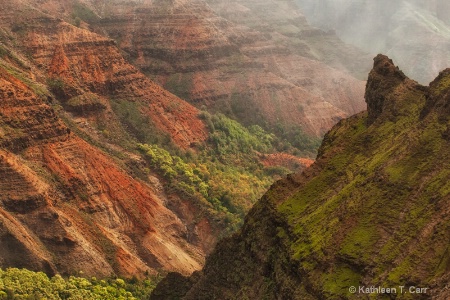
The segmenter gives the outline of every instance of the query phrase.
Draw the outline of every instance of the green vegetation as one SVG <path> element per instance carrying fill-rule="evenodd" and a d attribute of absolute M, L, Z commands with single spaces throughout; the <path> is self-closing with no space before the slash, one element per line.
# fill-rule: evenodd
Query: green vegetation
<path fill-rule="evenodd" d="M 278 138 L 279 142 L 278 142 L 280 150 L 293 152 L 295 154 L 300 154 L 308 156 L 313 157 L 315 156 L 323 138 L 318 138 L 312 137 L 305 133 L 300 127 L 294 126 L 286 128 L 280 125 L 277 125 L 274 131 Z"/>
<path fill-rule="evenodd" d="M 65 86 L 65 85 L 64 81 L 60 78 L 48 78 L 47 83 L 48 88 L 53 92 L 56 91 L 63 90 Z"/>
<path fill-rule="evenodd" d="M 435 84 L 431 85 L 431 91 L 436 95 L 441 95 L 445 92 L 450 88 L 450 75 L 448 71 L 443 71 L 439 76 L 439 81 Z"/>
<path fill-rule="evenodd" d="M 80 27 L 81 23 L 81 20 L 78 16 L 74 18 L 74 24 L 75 26 Z"/>
<path fill-rule="evenodd" d="M 100 300 L 115 299 L 131 300 L 138 299 L 147 299 L 149 295 L 156 285 L 157 279 L 148 279 L 140 281 L 136 279 L 125 280 L 118 278 L 103 279 L 101 280 L 94 277 L 87 278 L 71 276 L 68 278 L 64 278 L 59 275 L 50 278 L 45 274 L 41 272 L 35 272 L 24 269 L 11 268 L 4 270 L 0 269 L 0 299 L 9 300 L 9 299 L 20 300 L 46 299 L 51 300 L 74 299 L 81 300 L 96 299 Z"/>
<path fill-rule="evenodd" d="M 214 153 L 222 157 L 229 155 L 251 154 L 253 151 L 266 152 L 272 150 L 272 141 L 274 140 L 274 136 L 265 132 L 260 126 L 254 125 L 247 128 L 244 127 L 236 121 L 228 118 L 224 115 L 219 113 L 219 114 L 212 115 L 207 112 L 202 112 L 200 116 L 206 123 L 211 133 L 209 140 L 213 147 Z"/>
<path fill-rule="evenodd" d="M 4 47 L 0 44 L 0 58 L 4 58 L 4 57 L 8 56 L 10 51 Z"/>
<path fill-rule="evenodd" d="M 247 128 L 221 114 L 212 115 L 206 112 L 202 112 L 201 117 L 207 125 L 211 133 L 206 145 L 199 145 L 200 149 L 196 152 L 189 150 L 185 152 L 175 151 L 168 146 L 167 150 L 155 144 L 139 144 L 138 149 L 144 154 L 152 168 L 166 179 L 168 191 L 172 190 L 208 207 L 211 214 L 218 216 L 227 223 L 227 232 L 233 231 L 241 225 L 244 215 L 265 191 L 277 176 L 284 176 L 289 170 L 282 168 L 264 167 L 259 161 L 258 153 L 269 153 L 275 150 L 272 143 L 274 139 L 273 135 L 267 133 L 260 127 L 255 125 Z"/>
<path fill-rule="evenodd" d="M 220 113 L 212 115 L 207 112 L 202 112 L 200 116 L 206 123 L 211 133 L 210 142 L 214 145 L 217 155 L 221 155 L 225 153 L 248 153 L 255 151 L 264 153 L 280 151 L 308 157 L 315 157 L 317 150 L 321 143 L 321 139 L 308 136 L 300 127 L 292 127 L 286 130 L 282 125 L 277 126 L 273 133 L 269 132 L 259 125 L 250 125 L 247 127 L 242 126 L 239 122 L 231 119 Z"/>
<path fill-rule="evenodd" d="M 332 295 L 338 294 L 345 295 L 346 297 L 350 297 L 353 295 L 348 291 L 348 287 L 353 286 L 357 287 L 361 284 L 359 283 L 360 275 L 354 271 L 350 268 L 344 265 L 337 265 L 331 272 L 323 276 L 324 280 L 324 293 L 328 299 L 332 298 Z"/>
<path fill-rule="evenodd" d="M 363 266 L 377 265 L 373 283 L 390 286 L 403 285 L 407 282 L 417 282 L 414 257 L 422 257 L 431 250 L 440 258 L 445 253 L 447 244 L 436 241 L 424 244 L 405 255 L 405 248 L 412 243 L 434 216 L 433 202 L 448 197 L 449 161 L 442 134 L 446 129 L 446 125 L 440 125 L 433 113 L 427 116 L 427 120 L 420 123 L 419 116 L 427 100 L 417 91 L 406 91 L 398 101 L 398 106 L 391 109 L 398 115 L 392 117 L 386 112 L 389 119 L 375 126 L 366 127 L 364 114 L 347 119 L 328 134 L 319 152 L 326 153 L 326 167 L 280 206 L 279 210 L 287 217 L 297 239 L 290 245 L 294 259 L 302 261 L 302 268 L 321 280 L 323 291 L 346 298 L 348 291 L 344 288 L 359 282 L 364 277 Z M 341 269 L 331 269 L 330 273 L 319 271 L 321 262 L 329 260 L 336 256 L 346 262 Z M 428 256 L 424 265 L 428 269 L 439 268 L 440 261 Z M 388 228 L 394 233 L 388 236 L 379 228 Z M 430 281 L 433 277 L 419 279 Z M 381 270 L 390 270 L 384 275 Z"/>
<path fill-rule="evenodd" d="M 247 95 L 239 93 L 233 93 L 231 96 L 231 104 L 230 102 L 231 111 L 226 114 L 231 115 L 237 120 L 250 128 L 252 124 L 259 124 L 257 126 L 272 134 L 272 143 L 278 151 L 289 152 L 295 155 L 299 155 L 311 157 L 315 157 L 318 148 L 319 148 L 322 138 L 311 137 L 303 131 L 301 127 L 297 126 L 290 126 L 281 122 L 274 125 L 269 125 L 262 114 L 255 105 L 250 95 Z M 274 94 L 273 92 L 272 99 L 278 111 L 281 109 L 280 105 L 277 100 L 275 92 Z M 228 104 L 220 110 L 227 111 Z M 300 110 L 305 109 L 300 105 L 297 109 Z"/>
<path fill-rule="evenodd" d="M 67 100 L 68 96 L 68 91 L 71 87 L 65 83 L 63 79 L 58 77 L 55 77 L 51 78 L 47 78 L 46 83 L 49 90 L 50 91 L 57 97 L 55 98 L 62 100 L 62 101 Z"/>
<path fill-rule="evenodd" d="M 85 111 L 86 110 L 90 111 L 98 109 L 103 109 L 106 107 L 104 102 L 100 97 L 95 94 L 91 93 L 87 93 L 71 98 L 66 102 L 65 101 L 64 106 L 70 111 L 78 112 L 80 113 Z"/>
<path fill-rule="evenodd" d="M 253 164 L 255 172 L 251 172 L 244 167 L 237 165 L 228 165 L 216 160 L 212 162 L 210 157 L 208 157 L 206 152 L 201 153 L 194 164 L 193 159 L 184 159 L 176 155 L 172 155 L 167 151 L 155 145 L 146 145 L 140 144 L 139 148 L 149 160 L 151 166 L 155 168 L 167 181 L 167 189 L 175 191 L 179 194 L 189 198 L 210 208 L 210 213 L 226 220 L 228 232 L 233 231 L 239 227 L 246 212 L 267 188 L 273 179 L 264 173 L 261 166 L 257 166 Z"/>

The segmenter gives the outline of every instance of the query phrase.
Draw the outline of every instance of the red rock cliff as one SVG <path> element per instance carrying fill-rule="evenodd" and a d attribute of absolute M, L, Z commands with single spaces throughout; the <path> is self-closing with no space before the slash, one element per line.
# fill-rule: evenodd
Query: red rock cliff
<path fill-rule="evenodd" d="M 1 267 L 12 266 L 70 274 L 82 270 L 86 273 L 106 276 L 115 273 L 130 276 L 159 269 L 179 271 L 189 273 L 201 267 L 204 254 L 184 238 L 187 234 L 185 226 L 176 215 L 167 209 L 152 187 L 132 178 L 110 158 L 69 131 L 56 115 L 53 110 L 22 81 L 10 75 L 10 70 L 0 67 L 1 122 L 0 149 L 0 261 Z"/>

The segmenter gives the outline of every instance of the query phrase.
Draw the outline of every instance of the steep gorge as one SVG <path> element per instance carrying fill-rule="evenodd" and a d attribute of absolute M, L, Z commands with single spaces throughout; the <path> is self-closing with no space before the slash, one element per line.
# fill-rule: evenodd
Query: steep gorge
<path fill-rule="evenodd" d="M 7 0 L 0 12 L 0 50 L 1 98 L 0 141 L 2 155 L 1 172 L 2 246 L 0 267 L 24 267 L 49 273 L 74 274 L 81 270 L 87 275 L 107 276 L 117 274 L 128 277 L 167 271 L 177 271 L 187 274 L 201 267 L 205 255 L 228 228 L 228 223 L 239 224 L 239 215 L 253 203 L 255 196 L 262 192 L 270 179 L 257 155 L 266 155 L 252 151 L 252 166 L 236 166 L 232 174 L 226 174 L 223 166 L 215 167 L 225 183 L 245 179 L 231 188 L 220 186 L 221 181 L 213 182 L 208 193 L 219 195 L 210 199 L 192 197 L 192 187 L 174 186 L 161 170 L 152 163 L 152 159 L 137 150 L 138 143 L 156 144 L 181 154 L 195 156 L 207 145 L 209 133 L 198 109 L 157 85 L 127 61 L 113 40 L 93 32 L 83 20 L 77 27 L 62 20 L 70 17 L 75 5 L 73 1 L 27 1 Z M 271 168 L 291 161 L 300 169 L 309 162 L 281 153 L 290 160 L 277 160 L 267 163 Z M 228 195 L 233 188 L 245 201 L 238 203 Z M 233 123 L 232 128 L 248 134 L 241 125 Z M 191 180 L 195 176 L 189 172 L 181 175 Z M 256 167 L 260 174 L 251 174 L 250 169 Z M 264 139 L 270 136 L 257 129 Z M 210 175 L 204 164 L 200 168 Z"/>
<path fill-rule="evenodd" d="M 366 95 L 368 110 L 341 121 L 326 134 L 315 163 L 301 174 L 292 175 L 274 184 L 249 213 L 240 232 L 232 237 L 222 240 L 207 259 L 204 269 L 187 278 L 175 273 L 169 274 L 153 292 L 151 299 L 364 299 L 370 296 L 380 298 L 384 296 L 405 299 L 449 299 L 450 255 L 448 247 L 450 240 L 449 137 L 450 69 L 445 69 L 427 88 L 408 78 L 386 56 L 378 55 L 368 79 Z M 391 295 L 370 294 L 360 291 L 360 287 L 397 288 Z M 415 288 L 426 288 L 425 292 L 418 294 Z M 352 293 L 351 286 L 356 287 L 356 293 Z"/>
<path fill-rule="evenodd" d="M 214 138 L 223 143 L 212 131 L 198 108 L 225 113 L 247 125 L 259 124 L 274 131 L 301 127 L 308 135 L 319 137 L 341 118 L 362 110 L 363 82 L 352 75 L 362 72 L 358 65 L 365 60 L 360 52 L 341 43 L 332 33 L 311 28 L 290 1 L 274 2 L 265 1 L 262 10 L 256 1 L 237 1 L 227 10 L 215 1 L 107 1 L 100 1 L 4 0 L 0 13 L 0 58 L 1 96 L 0 121 L 1 267 L 16 266 L 53 273 L 72 274 L 82 270 L 86 275 L 108 276 L 116 273 L 128 277 L 167 271 L 177 271 L 186 275 L 202 267 L 204 257 L 227 227 L 226 223 L 251 205 L 253 200 L 243 193 L 244 202 L 237 205 L 220 186 L 220 197 L 194 202 L 190 189 L 176 190 L 146 156 L 136 150 L 138 142 L 161 145 L 176 153 L 194 157 Z M 252 165 L 237 165 L 237 174 L 227 174 L 226 164 L 234 165 L 248 158 L 240 152 L 216 169 L 229 181 L 214 182 L 209 192 L 222 183 L 232 185 L 234 190 L 249 186 L 251 198 L 260 192 L 269 178 L 264 167 L 288 166 L 295 165 L 299 170 L 312 162 L 284 153 L 259 153 L 244 140 Z M 148 75 L 175 93 L 189 100 L 190 104 L 149 80 Z M 257 138 L 274 139 L 256 126 Z M 248 175 L 253 168 L 259 168 L 260 173 Z M 287 24 L 279 19 L 288 12 Z M 169 156 L 169 160 L 181 161 L 179 157 Z M 187 171 L 186 177 L 200 179 Z M 225 147 L 231 143 L 228 135 L 225 140 Z M 232 129 L 239 125 L 228 120 Z M 249 134 L 242 125 L 238 130 Z M 280 28 L 274 30 L 272 21 Z"/>

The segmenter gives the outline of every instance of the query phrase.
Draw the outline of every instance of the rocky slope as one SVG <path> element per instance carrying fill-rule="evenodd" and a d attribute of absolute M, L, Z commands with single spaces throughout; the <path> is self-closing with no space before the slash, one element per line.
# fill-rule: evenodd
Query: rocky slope
<path fill-rule="evenodd" d="M 5 64 L 0 68 L 1 116 L 0 215 L 1 267 L 14 266 L 68 274 L 83 270 L 86 274 L 106 276 L 115 273 L 131 276 L 162 269 L 172 269 L 187 273 L 200 267 L 203 255 L 182 236 L 187 234 L 185 225 L 170 211 L 163 204 L 162 200 L 151 187 L 132 178 L 103 152 L 93 147 L 72 133 L 59 119 L 52 108 L 26 83 L 11 74 L 12 66 Z"/>
<path fill-rule="evenodd" d="M 328 1 L 296 0 L 312 24 L 326 30 L 334 29 L 342 40 L 357 46 L 366 51 L 375 54 L 380 52 L 386 53 L 395 60 L 406 74 L 415 78 L 422 83 L 429 83 L 439 71 L 450 66 L 450 54 L 449 50 L 450 36 L 450 4 L 447 0 L 424 1 L 415 0 L 399 1 L 360 1 L 350 0 Z"/>
<path fill-rule="evenodd" d="M 162 89 L 125 61 L 112 40 L 97 35 L 52 18 L 41 22 L 30 28 L 26 46 L 31 53 L 35 62 L 45 70 L 50 78 L 60 85 L 53 87 L 62 99 L 75 104 L 73 109 L 93 111 L 92 107 L 83 107 L 89 92 L 94 93 L 100 98 L 108 96 L 119 101 L 134 101 L 141 105 L 143 111 L 157 128 L 169 134 L 173 141 L 182 148 L 189 148 L 193 143 L 204 141 L 207 135 L 204 125 L 198 118 L 198 110 L 175 96 Z M 49 28 L 54 28 L 53 32 L 49 33 Z"/>
<path fill-rule="evenodd" d="M 95 30 L 106 34 L 118 42 L 118 46 L 128 54 L 133 63 L 167 89 L 200 108 L 223 113 L 236 119 L 246 125 L 255 124 L 272 129 L 279 127 L 286 129 L 299 125 L 310 135 L 319 137 L 340 119 L 363 109 L 363 81 L 355 79 L 351 73 L 364 74 L 364 56 L 357 50 L 340 42 L 335 35 L 310 27 L 301 13 L 292 1 L 275 2 L 271 1 L 204 1 L 200 0 L 180 1 L 111 1 L 107 6 L 93 5 L 100 18 L 89 23 Z"/>
<path fill-rule="evenodd" d="M 203 270 L 187 278 L 172 273 L 158 285 L 150 299 L 366 299 L 369 295 L 360 292 L 358 286 L 396 288 L 398 293 L 385 296 L 404 299 L 447 299 L 450 295 L 448 288 L 450 277 L 450 205 L 449 140 L 450 132 L 450 69 L 443 71 L 427 88 L 406 77 L 386 56 L 380 55 L 375 58 L 374 67 L 369 76 L 365 97 L 369 110 L 341 121 L 326 135 L 315 163 L 306 171 L 277 182 L 249 213 L 241 231 L 233 237 L 221 241 L 209 257 Z M 425 293 L 417 294 L 411 287 L 428 288 Z M 351 294 L 349 290 L 351 286 L 357 287 L 357 293 Z M 405 286 L 405 292 L 401 293 L 400 286 Z"/>
<path fill-rule="evenodd" d="M 147 167 L 145 161 L 137 155 L 126 150 L 134 148 L 135 139 L 143 141 L 161 136 L 181 149 L 190 149 L 194 144 L 203 142 L 207 137 L 206 127 L 199 118 L 197 109 L 154 83 L 126 61 L 112 40 L 71 25 L 36 8 L 34 1 L 8 1 L 2 2 L 0 41 L 0 144 L 1 160 L 0 183 L 1 238 L 0 267 L 25 267 L 50 273 L 73 274 L 81 270 L 89 275 L 106 276 L 117 274 L 130 277 L 167 270 L 176 270 L 187 274 L 201 267 L 205 254 L 211 247 L 220 229 L 210 224 L 211 219 L 202 207 L 175 193 L 165 193 L 159 177 L 151 171 L 147 174 L 138 173 Z M 124 123 L 124 115 L 131 115 L 145 133 L 140 136 L 133 124 Z M 166 207 L 175 204 L 186 209 L 178 215 Z M 144 181 L 136 179 L 139 174 Z"/>

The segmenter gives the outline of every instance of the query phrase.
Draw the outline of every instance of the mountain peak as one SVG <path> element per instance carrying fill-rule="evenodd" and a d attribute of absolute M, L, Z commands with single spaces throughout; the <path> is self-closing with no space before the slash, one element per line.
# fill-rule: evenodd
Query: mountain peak
<path fill-rule="evenodd" d="M 368 123 L 371 124 L 386 110 L 386 101 L 392 93 L 391 92 L 404 82 L 409 79 L 393 62 L 390 58 L 379 53 L 374 59 L 374 64 L 373 68 L 369 74 L 368 80 L 366 85 L 365 100 L 367 104 L 368 116 Z"/>
<path fill-rule="evenodd" d="M 388 56 L 382 54 L 378 54 L 374 59 L 374 65 L 373 69 L 376 73 L 386 77 L 391 77 L 398 78 L 402 80 L 406 79 L 407 78 L 404 74 L 393 62 Z"/>

